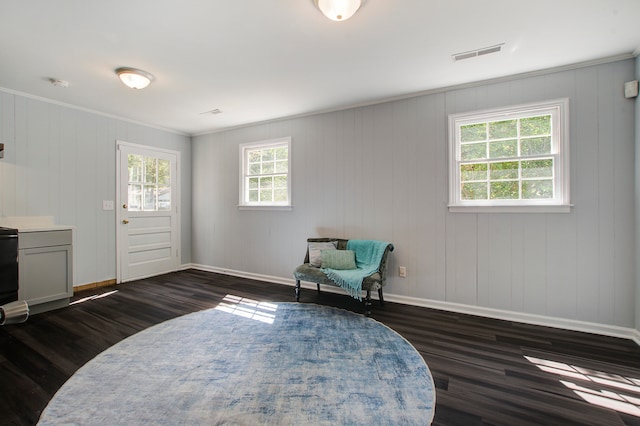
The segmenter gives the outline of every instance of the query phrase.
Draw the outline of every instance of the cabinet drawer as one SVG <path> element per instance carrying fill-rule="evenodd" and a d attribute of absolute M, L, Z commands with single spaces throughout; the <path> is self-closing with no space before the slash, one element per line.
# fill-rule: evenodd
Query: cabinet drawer
<path fill-rule="evenodd" d="M 58 231 L 43 231 L 20 233 L 19 236 L 19 249 L 25 249 L 39 247 L 44 247 L 64 245 L 72 245 L 72 234 L 71 230 L 60 230 Z"/>

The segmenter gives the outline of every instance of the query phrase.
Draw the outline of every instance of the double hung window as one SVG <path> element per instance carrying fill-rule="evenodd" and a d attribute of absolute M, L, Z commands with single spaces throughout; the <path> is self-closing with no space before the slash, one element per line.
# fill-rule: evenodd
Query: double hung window
<path fill-rule="evenodd" d="M 449 120 L 449 170 L 450 196 L 449 205 L 451 211 L 569 211 L 569 149 L 568 126 L 568 99 L 556 101 L 478 112 L 450 115 Z"/>
<path fill-rule="evenodd" d="M 290 155 L 291 137 L 266 141 L 240 145 L 240 207 L 250 208 L 254 207 L 291 208 Z"/>

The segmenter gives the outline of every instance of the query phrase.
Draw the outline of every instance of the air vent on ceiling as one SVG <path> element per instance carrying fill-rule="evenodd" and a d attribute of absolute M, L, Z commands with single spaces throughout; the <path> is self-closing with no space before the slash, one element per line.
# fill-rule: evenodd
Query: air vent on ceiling
<path fill-rule="evenodd" d="M 214 109 L 200 113 L 200 115 L 210 114 L 212 115 L 221 114 L 222 112 L 222 110 L 215 108 L 217 109 Z"/>
<path fill-rule="evenodd" d="M 52 85 L 56 87 L 67 88 L 69 87 L 69 83 L 68 81 L 52 78 L 49 79 L 49 80 Z"/>
<path fill-rule="evenodd" d="M 479 56 L 488 55 L 486 54 L 496 53 L 501 51 L 504 43 L 496 45 L 469 51 L 453 54 L 452 57 L 453 61 L 458 61 L 468 59 Z"/>

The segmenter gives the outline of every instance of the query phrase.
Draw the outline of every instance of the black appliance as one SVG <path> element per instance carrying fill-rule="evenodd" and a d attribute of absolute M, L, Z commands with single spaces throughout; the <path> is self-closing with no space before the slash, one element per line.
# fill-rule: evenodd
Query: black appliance
<path fill-rule="evenodd" d="M 4 228 L 0 227 L 0 305 L 18 300 L 18 229 Z"/>

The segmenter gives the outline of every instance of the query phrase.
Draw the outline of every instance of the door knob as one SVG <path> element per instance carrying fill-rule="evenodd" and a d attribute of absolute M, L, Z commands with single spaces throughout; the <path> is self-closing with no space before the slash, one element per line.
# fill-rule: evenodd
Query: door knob
<path fill-rule="evenodd" d="M 129 222 L 129 220 L 125 219 L 123 219 L 122 222 L 124 224 L 128 224 Z"/>
<path fill-rule="evenodd" d="M 121 206 L 125 209 L 129 208 L 128 207 L 128 206 L 126 203 Z"/>

